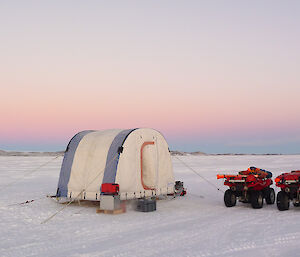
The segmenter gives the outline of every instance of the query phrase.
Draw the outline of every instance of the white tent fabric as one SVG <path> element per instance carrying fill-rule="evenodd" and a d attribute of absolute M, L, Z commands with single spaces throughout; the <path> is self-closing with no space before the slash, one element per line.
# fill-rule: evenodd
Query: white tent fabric
<path fill-rule="evenodd" d="M 127 199 L 140 198 L 145 196 L 160 195 L 174 193 L 174 179 L 171 158 L 167 143 L 164 138 L 158 131 L 147 128 L 142 129 L 124 130 L 118 130 L 90 131 L 82 136 L 82 132 L 75 149 L 68 149 L 68 151 L 74 151 L 72 163 L 66 151 L 60 175 L 57 193 L 58 196 L 74 197 L 80 195 L 78 199 L 98 200 L 101 193 L 101 183 L 117 183 L 120 187 L 120 195 L 121 199 Z M 64 163 L 71 163 L 70 165 L 64 165 Z M 76 136 L 72 139 L 76 140 Z"/>

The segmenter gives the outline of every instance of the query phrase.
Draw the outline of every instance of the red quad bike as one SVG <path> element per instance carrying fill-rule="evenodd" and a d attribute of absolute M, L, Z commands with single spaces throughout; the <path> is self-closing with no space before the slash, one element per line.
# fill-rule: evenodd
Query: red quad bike
<path fill-rule="evenodd" d="M 299 207 L 300 205 L 300 170 L 296 170 L 298 171 L 292 171 L 289 173 L 284 173 L 279 176 L 275 178 L 276 186 L 277 186 L 281 188 L 281 192 L 278 192 L 276 201 L 277 205 L 277 208 L 281 211 L 288 210 L 289 208 L 289 204 L 290 200 L 292 200 L 295 207 Z"/>
<path fill-rule="evenodd" d="M 268 171 L 254 167 L 250 167 L 245 171 L 241 171 L 236 175 L 222 175 L 218 174 L 217 179 L 225 178 L 224 185 L 231 187 L 227 191 L 226 189 L 224 196 L 224 202 L 226 207 L 232 207 L 236 205 L 236 198 L 238 197 L 240 202 L 247 203 L 251 203 L 253 208 L 258 209 L 263 207 L 263 199 L 265 199 L 267 204 L 274 204 L 275 200 L 275 193 L 274 189 L 269 186 L 273 184 L 272 178 L 272 173 Z"/>

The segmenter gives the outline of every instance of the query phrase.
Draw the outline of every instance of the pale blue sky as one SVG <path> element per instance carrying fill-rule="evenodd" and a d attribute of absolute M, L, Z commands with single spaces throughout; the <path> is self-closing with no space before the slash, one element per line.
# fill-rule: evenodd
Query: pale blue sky
<path fill-rule="evenodd" d="M 0 149 L 17 150 L 60 150 L 76 132 L 86 129 L 152 127 L 163 132 L 171 148 L 185 151 L 263 153 L 299 153 L 300 133 L 300 110 L 299 106 L 300 84 L 299 72 L 300 62 L 300 1 L 173 1 L 0 1 L 0 71 L 1 100 L 0 105 Z"/>

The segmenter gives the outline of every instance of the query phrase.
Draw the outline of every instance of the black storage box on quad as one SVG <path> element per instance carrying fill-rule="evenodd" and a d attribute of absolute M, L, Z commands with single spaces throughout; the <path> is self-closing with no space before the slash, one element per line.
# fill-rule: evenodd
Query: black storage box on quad
<path fill-rule="evenodd" d="M 137 202 L 137 211 L 144 212 L 149 212 L 156 211 L 156 199 L 154 198 L 150 199 L 139 199 Z"/>

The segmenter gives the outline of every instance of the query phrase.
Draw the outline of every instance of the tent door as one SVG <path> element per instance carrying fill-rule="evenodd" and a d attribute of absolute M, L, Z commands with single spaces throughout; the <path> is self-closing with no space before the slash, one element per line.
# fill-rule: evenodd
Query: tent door
<path fill-rule="evenodd" d="M 157 149 L 154 141 L 147 141 L 142 144 L 140 151 L 141 177 L 141 181 L 144 189 L 147 190 L 154 190 L 157 182 Z"/>

